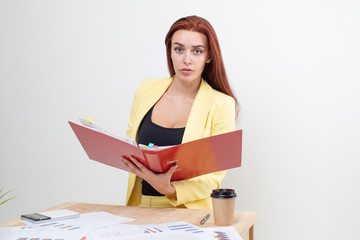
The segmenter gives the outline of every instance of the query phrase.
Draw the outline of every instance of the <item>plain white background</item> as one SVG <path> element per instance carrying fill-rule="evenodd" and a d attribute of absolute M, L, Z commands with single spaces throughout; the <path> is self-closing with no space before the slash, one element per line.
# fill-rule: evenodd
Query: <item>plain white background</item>
<path fill-rule="evenodd" d="M 127 173 L 89 160 L 68 124 L 68 120 L 77 121 L 79 117 L 90 117 L 98 125 L 117 134 L 125 134 L 131 103 L 137 86 L 147 77 L 168 77 L 165 55 L 164 38 L 171 24 L 180 17 L 196 14 L 204 17 L 212 23 L 218 35 L 228 76 L 241 104 L 240 127 L 244 130 L 243 167 L 228 171 L 223 187 L 232 187 L 238 192 L 236 210 L 261 212 L 255 229 L 256 239 L 358 239 L 359 220 L 360 158 L 360 69 L 360 3 L 355 0 L 320 0 L 288 1 L 284 0 L 226 1 L 48 1 L 0 0 L 0 183 L 13 190 L 10 195 L 17 197 L 0 207 L 0 223 L 23 215 L 67 201 L 112 204 L 124 204 L 127 182 Z"/>

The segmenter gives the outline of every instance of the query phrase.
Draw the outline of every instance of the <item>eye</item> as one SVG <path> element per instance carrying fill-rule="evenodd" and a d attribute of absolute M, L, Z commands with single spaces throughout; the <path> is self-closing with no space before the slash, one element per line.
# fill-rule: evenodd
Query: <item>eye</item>
<path fill-rule="evenodd" d="M 195 54 L 199 54 L 203 53 L 203 50 L 199 49 L 195 49 L 194 52 Z"/>
<path fill-rule="evenodd" d="M 180 53 L 184 51 L 182 50 L 184 49 L 178 47 L 174 48 L 175 52 L 176 52 Z"/>

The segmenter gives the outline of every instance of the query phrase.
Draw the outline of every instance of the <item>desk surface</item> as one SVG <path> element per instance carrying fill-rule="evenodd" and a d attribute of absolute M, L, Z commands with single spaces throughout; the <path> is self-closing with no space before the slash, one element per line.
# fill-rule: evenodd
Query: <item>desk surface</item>
<path fill-rule="evenodd" d="M 203 227 L 215 227 L 214 220 L 212 214 L 212 210 L 194 209 L 164 208 L 150 208 L 136 207 L 113 205 L 92 204 L 84 203 L 80 203 L 67 202 L 41 211 L 46 211 L 60 209 L 67 209 L 79 212 L 80 213 L 85 213 L 97 211 L 105 211 L 113 214 L 133 218 L 137 219 L 127 224 L 154 224 L 179 221 L 186 221 L 195 225 Z M 234 227 L 243 238 L 244 239 L 253 239 L 253 226 L 259 214 L 255 212 L 244 212 L 236 211 L 234 219 Z M 0 227 L 19 226 L 24 225 L 19 218 L 2 224 L 0 224 Z M 211 215 L 204 225 L 200 225 L 200 220 L 209 212 Z"/>

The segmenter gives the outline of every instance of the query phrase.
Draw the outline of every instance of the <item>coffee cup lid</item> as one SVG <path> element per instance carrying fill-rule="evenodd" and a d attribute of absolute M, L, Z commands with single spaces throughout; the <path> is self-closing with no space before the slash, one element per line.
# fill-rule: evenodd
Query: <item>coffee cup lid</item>
<path fill-rule="evenodd" d="M 216 198 L 233 198 L 237 196 L 234 190 L 235 189 L 214 189 L 211 194 L 211 197 Z"/>

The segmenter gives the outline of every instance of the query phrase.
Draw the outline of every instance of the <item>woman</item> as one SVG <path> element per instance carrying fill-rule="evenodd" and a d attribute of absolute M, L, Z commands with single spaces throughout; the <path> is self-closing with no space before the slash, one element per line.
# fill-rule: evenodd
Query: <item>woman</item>
<path fill-rule="evenodd" d="M 214 135 L 232 131 L 235 127 L 235 115 L 237 102 L 228 82 L 223 63 L 217 37 L 211 25 L 205 19 L 195 16 L 190 16 L 178 20 L 173 24 L 168 33 L 165 40 L 167 55 L 168 66 L 171 77 L 163 79 L 148 79 L 143 82 L 138 89 L 132 106 L 127 135 L 146 145 L 150 142 L 160 146 L 179 144 Z M 171 167 L 165 174 L 156 174 L 152 172 L 139 162 L 132 158 L 133 162 L 123 159 L 130 173 L 129 178 L 126 204 L 132 206 L 163 207 L 178 207 L 212 209 L 210 194 L 213 189 L 219 188 L 226 172 L 224 171 L 208 174 L 190 179 L 170 182 L 172 174 L 176 171 L 176 166 Z"/>

